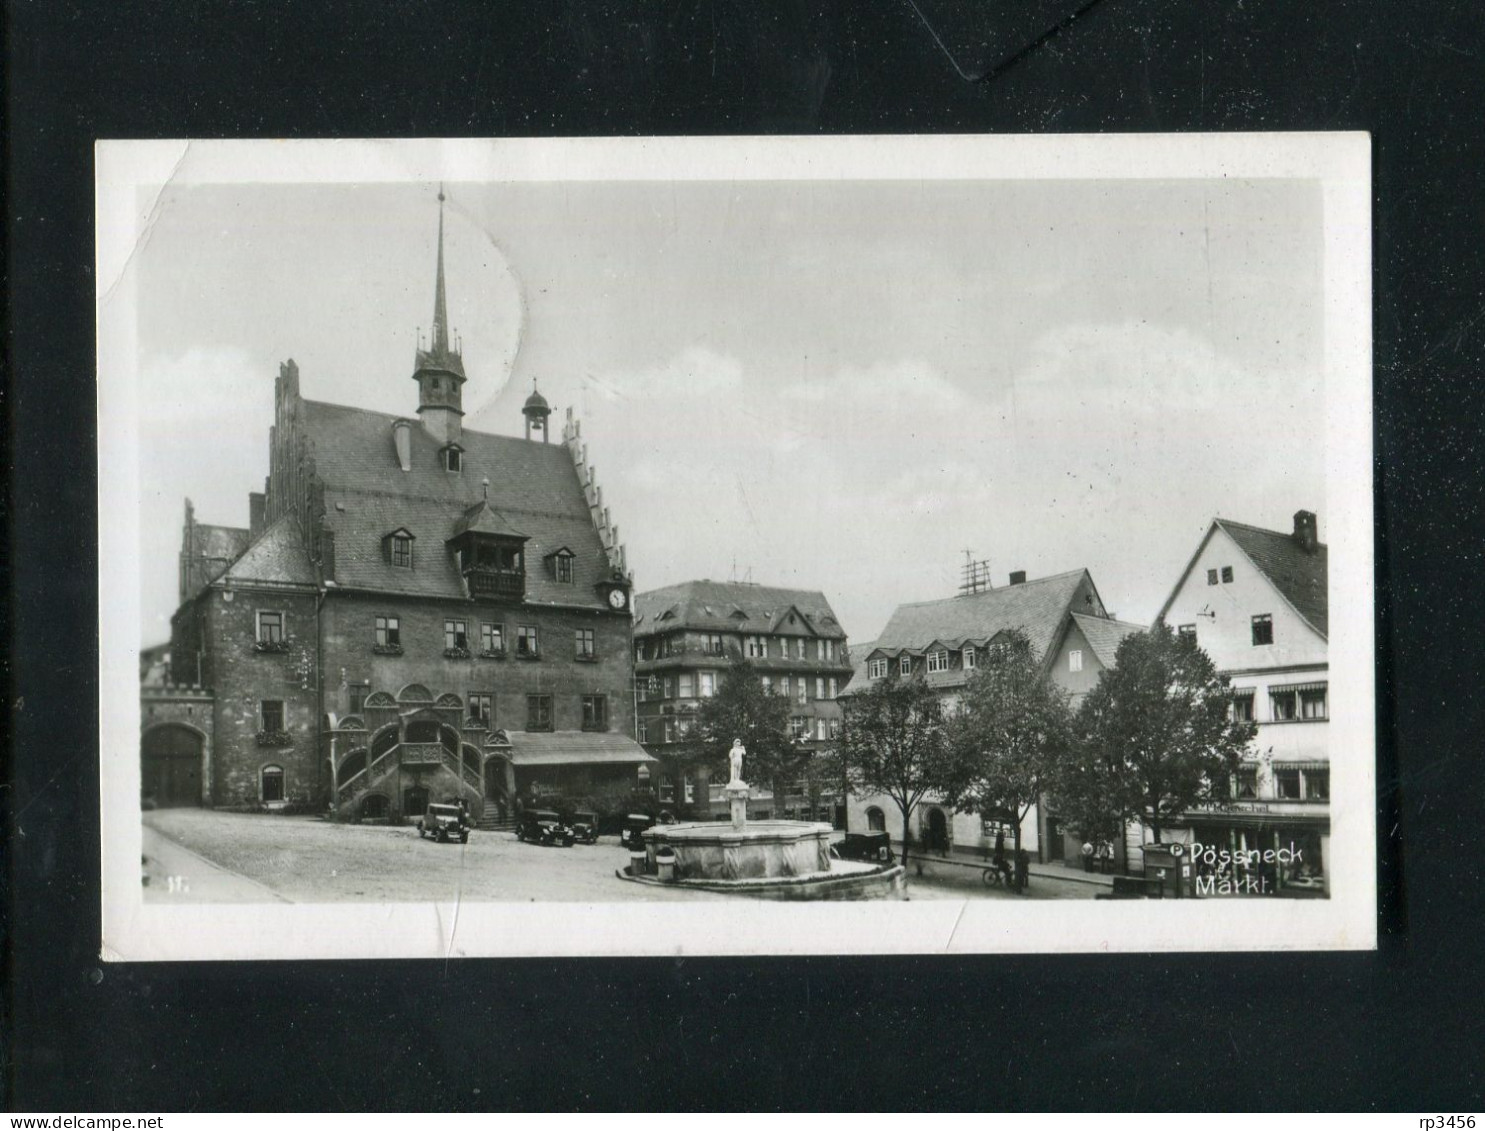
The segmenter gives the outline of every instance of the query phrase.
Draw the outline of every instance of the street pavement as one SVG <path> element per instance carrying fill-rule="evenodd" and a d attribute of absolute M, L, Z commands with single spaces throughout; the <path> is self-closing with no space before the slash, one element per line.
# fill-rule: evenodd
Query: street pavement
<path fill-rule="evenodd" d="M 149 903 L 164 903 L 185 901 L 223 903 L 273 903 L 288 902 L 284 896 L 253 880 L 225 869 L 167 837 L 146 821 L 143 830 L 143 858 L 144 902 Z"/>
<path fill-rule="evenodd" d="M 171 809 L 144 813 L 145 826 L 216 868 L 268 889 L 291 902 L 451 902 L 463 899 L 505 902 L 551 901 L 593 903 L 669 900 L 711 900 L 741 898 L 723 894 L 677 890 L 622 881 L 614 873 L 629 862 L 615 835 L 601 838 L 594 846 L 546 847 L 518 842 L 513 833 L 473 830 L 467 846 L 419 838 L 416 827 L 337 824 L 315 817 L 228 813 L 196 809 Z M 190 890 L 169 897 L 209 903 L 221 888 L 210 882 L 199 885 L 192 872 L 184 874 Z M 158 897 L 154 878 L 147 889 L 152 900 Z"/>
<path fill-rule="evenodd" d="M 499 902 L 566 902 L 601 903 L 735 899 L 750 897 L 626 882 L 614 874 L 629 862 L 616 836 L 603 836 L 595 846 L 545 847 L 518 842 L 513 833 L 473 830 L 468 845 L 420 839 L 415 827 L 335 824 L 318 817 L 227 813 L 195 808 L 145 812 L 146 899 L 151 902 L 410 902 L 472 900 Z M 908 899 L 1090 899 L 1102 886 L 1034 873 L 1027 897 L 983 885 L 980 866 L 927 859 L 919 876 L 916 859 L 909 863 Z"/>

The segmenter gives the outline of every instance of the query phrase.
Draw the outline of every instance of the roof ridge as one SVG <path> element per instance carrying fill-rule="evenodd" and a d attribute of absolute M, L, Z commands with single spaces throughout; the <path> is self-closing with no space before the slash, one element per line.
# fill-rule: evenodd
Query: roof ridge
<path fill-rule="evenodd" d="M 930 599 L 922 601 L 900 603 L 896 608 L 913 608 L 946 603 L 969 597 L 975 597 L 1006 592 L 1014 589 L 1021 590 L 1071 576 L 1089 572 L 1086 567 L 1080 567 L 1054 574 L 1027 580 L 1016 584 L 1008 584 L 970 593 L 961 593 L 946 597 Z"/>
<path fill-rule="evenodd" d="M 1283 539 L 1292 539 L 1294 536 L 1292 531 L 1282 531 L 1258 526 L 1237 520 L 1227 519 L 1218 516 L 1212 520 L 1222 526 L 1234 526 L 1243 529 Z M 1327 544 L 1316 540 L 1316 549 L 1327 549 Z"/>
<path fill-rule="evenodd" d="M 301 397 L 302 404 L 342 410 L 385 419 L 390 423 L 400 420 L 413 420 L 417 414 L 395 414 L 359 406 L 342 404 L 337 402 Z M 565 445 L 533 440 L 517 435 L 492 432 L 461 426 L 461 432 L 479 437 L 491 438 L 533 445 L 539 448 L 548 447 L 558 451 L 566 451 Z"/>

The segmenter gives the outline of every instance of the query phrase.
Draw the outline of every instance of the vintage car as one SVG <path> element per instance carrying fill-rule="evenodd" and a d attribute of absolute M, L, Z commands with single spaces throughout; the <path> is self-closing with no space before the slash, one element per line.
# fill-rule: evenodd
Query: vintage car
<path fill-rule="evenodd" d="M 841 859 L 863 861 L 885 864 L 890 864 L 894 859 L 888 833 L 881 831 L 863 833 L 847 833 L 842 840 L 833 846 L 834 853 Z"/>
<path fill-rule="evenodd" d="M 597 814 L 589 810 L 575 810 L 568 818 L 567 823 L 571 830 L 575 840 L 590 844 L 596 844 L 599 836 L 599 822 Z"/>
<path fill-rule="evenodd" d="M 636 849 L 644 847 L 642 836 L 643 832 L 652 827 L 656 822 L 651 816 L 641 813 L 630 813 L 625 817 L 620 834 L 620 845 L 632 849 Z"/>
<path fill-rule="evenodd" d="M 571 846 L 574 841 L 573 831 L 562 820 L 557 811 L 545 809 L 526 809 L 521 814 L 517 822 L 516 835 L 518 840 L 538 844 Z"/>
<path fill-rule="evenodd" d="M 464 810 L 456 804 L 436 803 L 428 805 L 424 814 L 417 822 L 419 837 L 432 837 L 440 843 L 450 839 L 457 839 L 462 843 L 467 843 L 469 836 L 469 820 Z"/>

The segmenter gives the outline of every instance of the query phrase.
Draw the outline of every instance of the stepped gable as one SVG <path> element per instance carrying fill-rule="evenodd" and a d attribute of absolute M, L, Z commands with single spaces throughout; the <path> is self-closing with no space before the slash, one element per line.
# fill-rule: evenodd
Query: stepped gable
<path fill-rule="evenodd" d="M 1231 538 L 1304 620 L 1321 635 L 1328 638 L 1328 549 L 1324 543 L 1316 543 L 1314 553 L 1306 552 L 1290 533 L 1267 530 L 1231 520 L 1217 518 L 1216 522 Z"/>
<path fill-rule="evenodd" d="M 465 598 L 464 587 L 446 543 L 484 502 L 525 537 L 527 602 L 606 608 L 594 586 L 614 574 L 593 519 L 573 459 L 565 447 L 469 430 L 461 432 L 462 466 L 460 473 L 444 471 L 439 454 L 444 445 L 420 427 L 407 428 L 410 470 L 402 471 L 394 448 L 393 415 L 304 399 L 304 423 L 313 445 L 317 475 L 324 486 L 324 523 L 335 536 L 335 581 L 337 586 L 427 597 Z M 414 569 L 393 566 L 384 557 L 383 538 L 399 528 L 414 535 Z M 564 546 L 574 551 L 573 584 L 560 584 L 544 570 L 544 556 Z M 482 480 L 489 479 L 487 499 Z"/>
<path fill-rule="evenodd" d="M 843 640 L 846 635 L 823 592 L 757 585 L 748 583 L 699 580 L 672 585 L 635 596 L 635 632 L 639 634 L 670 628 L 684 628 L 762 634 L 776 632 L 790 609 L 802 615 L 817 637 Z"/>
<path fill-rule="evenodd" d="M 316 572 L 304 548 L 298 529 L 291 516 L 286 515 L 270 525 L 222 576 L 221 580 L 229 582 L 316 585 Z"/>

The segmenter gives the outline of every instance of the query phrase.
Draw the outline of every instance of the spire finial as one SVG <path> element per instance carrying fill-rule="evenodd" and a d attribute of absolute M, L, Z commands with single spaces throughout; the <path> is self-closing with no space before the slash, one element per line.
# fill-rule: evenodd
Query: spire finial
<path fill-rule="evenodd" d="M 439 220 L 435 307 L 430 346 L 431 351 L 436 354 L 447 354 L 449 344 L 446 305 L 444 262 L 444 203 L 445 197 L 441 181 L 438 197 L 439 205 Z"/>
<path fill-rule="evenodd" d="M 489 477 L 484 477 L 482 480 L 482 492 L 483 498 L 486 503 L 488 502 L 488 490 L 490 482 Z"/>

